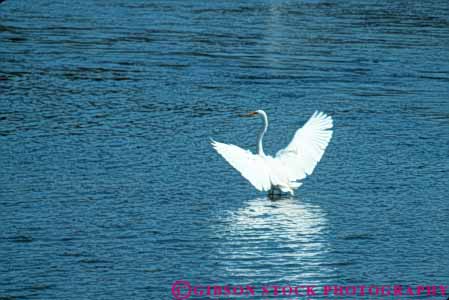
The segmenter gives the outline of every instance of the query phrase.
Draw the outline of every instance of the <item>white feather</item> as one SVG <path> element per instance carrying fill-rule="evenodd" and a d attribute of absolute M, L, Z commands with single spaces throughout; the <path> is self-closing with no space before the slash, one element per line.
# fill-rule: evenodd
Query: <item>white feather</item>
<path fill-rule="evenodd" d="M 269 170 L 262 156 L 255 155 L 248 150 L 245 150 L 237 146 L 230 144 L 226 144 L 214 141 L 211 142 L 216 151 L 232 166 L 241 173 L 241 175 L 245 178 L 257 189 L 261 191 L 268 191 L 271 187 L 269 172 Z"/>
<path fill-rule="evenodd" d="M 302 180 L 307 176 L 312 174 L 317 164 L 321 159 L 330 141 L 332 134 L 333 121 L 331 117 L 321 112 L 315 112 L 302 128 L 297 130 L 292 140 L 286 148 L 279 151 L 275 157 L 284 167 L 286 172 L 288 172 L 288 176 L 291 181 Z"/>

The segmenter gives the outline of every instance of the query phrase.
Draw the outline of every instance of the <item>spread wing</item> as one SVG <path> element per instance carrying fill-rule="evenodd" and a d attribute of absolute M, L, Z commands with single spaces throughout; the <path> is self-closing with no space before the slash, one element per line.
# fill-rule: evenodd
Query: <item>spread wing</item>
<path fill-rule="evenodd" d="M 277 153 L 275 158 L 286 173 L 290 181 L 300 180 L 311 174 L 317 164 L 321 159 L 327 147 L 332 136 L 333 121 L 331 117 L 321 112 L 315 112 L 302 128 L 298 129 L 289 145 Z"/>
<path fill-rule="evenodd" d="M 212 145 L 219 154 L 233 167 L 240 172 L 242 176 L 248 180 L 254 187 L 260 191 L 268 191 L 271 187 L 268 165 L 267 165 L 263 158 L 239 147 L 231 144 L 226 144 L 214 141 L 212 141 Z"/>

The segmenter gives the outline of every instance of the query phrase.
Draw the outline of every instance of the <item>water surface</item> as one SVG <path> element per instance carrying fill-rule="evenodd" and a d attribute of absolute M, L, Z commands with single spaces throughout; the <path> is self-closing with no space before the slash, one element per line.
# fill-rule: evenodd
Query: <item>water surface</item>
<path fill-rule="evenodd" d="M 0 5 L 0 299 L 170 299 L 172 282 L 181 278 L 197 284 L 387 284 L 447 284 L 449 280 L 449 154 L 449 1 L 294 1 L 290 0 L 198 2 L 188 1 L 7 1 Z M 236 118 L 237 114 L 264 108 L 271 122 L 264 143 L 266 153 L 273 153 L 286 145 L 294 133 L 316 109 L 332 114 L 336 131 L 326 153 L 314 173 L 292 199 L 271 202 L 239 176 L 210 146 L 209 138 L 255 150 L 256 136 L 262 121 Z"/>

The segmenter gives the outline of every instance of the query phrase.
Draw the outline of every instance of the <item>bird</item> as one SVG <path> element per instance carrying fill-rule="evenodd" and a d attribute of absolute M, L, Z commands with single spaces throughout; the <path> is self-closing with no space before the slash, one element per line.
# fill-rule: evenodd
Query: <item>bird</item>
<path fill-rule="evenodd" d="M 211 145 L 221 156 L 259 191 L 266 192 L 272 196 L 276 194 L 287 194 L 294 195 L 294 191 L 302 185 L 302 180 L 311 175 L 317 164 L 321 159 L 333 135 L 333 121 L 332 117 L 322 112 L 315 111 L 302 128 L 297 130 L 289 144 L 285 148 L 278 151 L 275 156 L 266 155 L 263 148 L 263 138 L 268 128 L 268 117 L 265 111 L 261 110 L 256 110 L 240 116 L 243 117 L 251 117 L 260 116 L 264 123 L 263 127 L 258 135 L 257 144 L 257 153 L 255 154 L 249 150 L 245 150 L 235 145 L 222 143 L 211 139 Z"/>

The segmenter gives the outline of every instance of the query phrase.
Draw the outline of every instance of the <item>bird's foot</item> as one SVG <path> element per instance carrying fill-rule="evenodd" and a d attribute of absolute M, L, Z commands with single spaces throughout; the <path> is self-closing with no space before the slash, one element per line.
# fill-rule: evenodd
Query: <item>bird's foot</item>
<path fill-rule="evenodd" d="M 280 189 L 276 187 L 272 187 L 268 192 L 268 198 L 271 200 L 278 200 L 282 198 L 285 198 L 290 196 L 290 193 L 286 192 L 282 192 L 281 189 Z"/>

